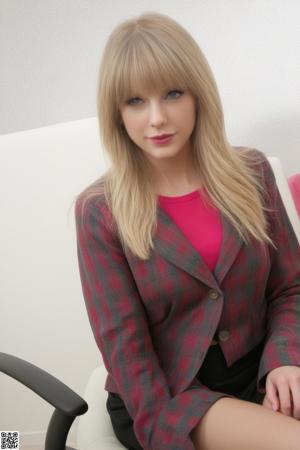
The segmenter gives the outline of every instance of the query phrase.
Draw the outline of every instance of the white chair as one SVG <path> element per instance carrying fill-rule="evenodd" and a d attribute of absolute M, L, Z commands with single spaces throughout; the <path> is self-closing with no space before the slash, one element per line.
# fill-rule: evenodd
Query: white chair
<path fill-rule="evenodd" d="M 54 437 L 52 438 L 49 431 L 49 439 L 46 450 L 65 449 L 64 444 L 57 445 L 52 442 L 66 442 L 68 431 L 75 417 L 79 415 L 76 442 L 76 450 L 116 450 L 125 448 L 115 436 L 106 407 L 107 392 L 104 388 L 107 372 L 103 364 L 95 368 L 91 374 L 85 389 L 83 396 L 89 407 L 86 412 L 86 403 L 78 396 L 59 381 L 40 369 L 20 359 L 4 353 L 0 354 L 0 370 L 20 381 L 56 407 L 55 418 L 52 422 L 51 431 Z M 61 156 L 61 150 L 67 149 L 68 155 L 76 155 L 75 148 L 78 152 L 86 152 L 83 157 L 87 157 L 92 148 L 94 153 L 99 150 L 99 139 L 96 119 L 92 118 L 68 123 L 36 130 L 29 130 L 26 134 L 26 143 L 29 150 L 33 148 L 32 142 L 34 141 L 35 148 L 44 148 L 48 145 L 47 152 L 54 150 Z M 273 169 L 278 187 L 297 237 L 300 243 L 300 224 L 296 209 L 279 159 L 271 156 L 269 160 Z M 17 156 L 24 150 L 25 138 L 23 133 L 20 139 L 16 139 L 14 143 L 3 135 L 8 159 L 12 145 L 16 151 Z M 64 432 L 54 432 L 55 421 L 64 421 L 68 424 Z M 71 410 L 75 411 L 72 419 L 69 414 Z M 65 413 L 61 414 L 61 408 L 65 408 Z"/>

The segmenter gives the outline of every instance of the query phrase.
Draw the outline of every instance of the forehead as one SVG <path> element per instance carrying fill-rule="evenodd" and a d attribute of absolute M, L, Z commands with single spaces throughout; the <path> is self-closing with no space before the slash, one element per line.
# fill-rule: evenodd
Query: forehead
<path fill-rule="evenodd" d="M 150 87 L 142 83 L 138 83 L 131 87 L 130 91 L 134 93 L 141 94 L 144 96 L 149 96 L 153 95 L 158 94 L 165 91 L 171 87 L 172 83 L 166 84 L 157 85 L 154 87 Z"/>

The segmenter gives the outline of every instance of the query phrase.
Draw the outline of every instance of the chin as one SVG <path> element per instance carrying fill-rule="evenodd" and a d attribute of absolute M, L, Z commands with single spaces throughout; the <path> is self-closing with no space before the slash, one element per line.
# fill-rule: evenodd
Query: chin
<path fill-rule="evenodd" d="M 172 149 L 164 148 L 158 148 L 158 149 L 153 150 L 150 152 L 146 152 L 147 154 L 148 155 L 156 159 L 171 158 L 176 156 L 179 155 L 180 151 Z"/>

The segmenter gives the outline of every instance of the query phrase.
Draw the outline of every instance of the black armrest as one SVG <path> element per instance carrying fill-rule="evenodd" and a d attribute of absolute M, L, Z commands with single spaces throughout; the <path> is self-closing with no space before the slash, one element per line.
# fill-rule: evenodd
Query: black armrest
<path fill-rule="evenodd" d="M 52 375 L 36 366 L 24 360 L 12 355 L 4 353 L 0 353 L 0 371 L 17 380 L 29 388 L 57 409 L 67 415 L 74 416 L 78 416 L 83 414 L 87 411 L 88 407 L 87 403 L 77 394 L 66 385 Z"/>
<path fill-rule="evenodd" d="M 88 409 L 88 404 L 82 398 L 66 385 L 56 378 L 38 367 L 22 359 L 12 355 L 0 352 L 0 371 L 15 379 L 29 388 L 45 400 L 56 408 L 48 427 L 45 448 L 47 450 L 64 450 L 68 432 L 75 418 L 76 417 L 85 413 Z"/>

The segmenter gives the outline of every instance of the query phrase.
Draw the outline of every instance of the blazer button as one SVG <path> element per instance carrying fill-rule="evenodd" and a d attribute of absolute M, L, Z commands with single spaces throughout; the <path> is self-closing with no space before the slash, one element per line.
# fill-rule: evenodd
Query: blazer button
<path fill-rule="evenodd" d="M 221 330 L 218 334 L 219 340 L 224 342 L 228 340 L 230 336 L 230 334 L 228 330 L 225 329 Z"/>
<path fill-rule="evenodd" d="M 217 299 L 219 296 L 218 290 L 217 292 L 215 289 L 211 289 L 209 292 L 209 295 L 210 299 Z"/>

